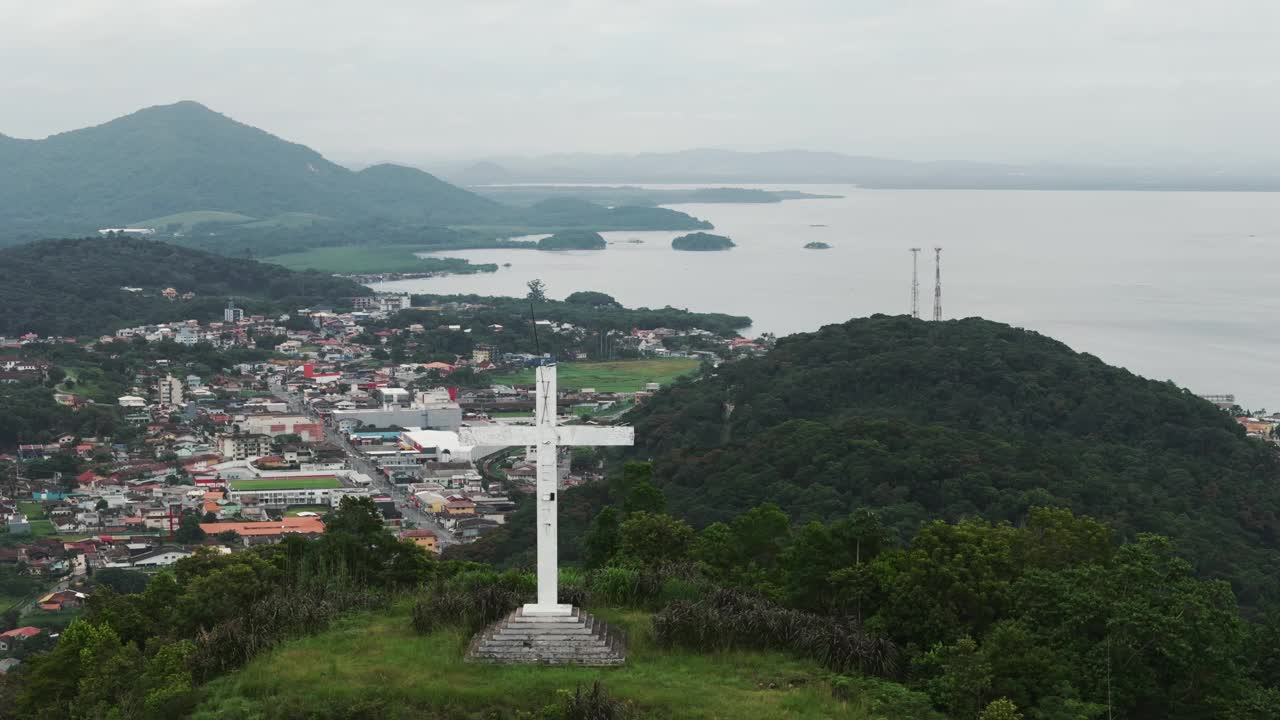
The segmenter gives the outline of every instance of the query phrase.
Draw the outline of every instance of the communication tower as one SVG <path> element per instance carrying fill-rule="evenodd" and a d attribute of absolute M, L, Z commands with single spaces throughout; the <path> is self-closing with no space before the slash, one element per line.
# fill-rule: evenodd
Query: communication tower
<path fill-rule="evenodd" d="M 921 248 L 915 247 L 910 249 L 913 256 L 913 265 L 911 295 L 911 316 L 916 319 L 920 318 L 919 305 L 918 264 L 918 256 Z"/>
<path fill-rule="evenodd" d="M 935 287 L 934 300 L 933 321 L 942 321 L 942 297 L 941 278 L 940 263 L 941 247 L 935 247 Z"/>

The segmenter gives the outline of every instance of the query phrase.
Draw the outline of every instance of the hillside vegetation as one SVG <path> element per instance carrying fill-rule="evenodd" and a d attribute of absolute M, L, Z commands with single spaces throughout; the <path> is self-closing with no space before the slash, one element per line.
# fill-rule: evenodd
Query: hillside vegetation
<path fill-rule="evenodd" d="M 42 241 L 0 250 L 0 306 L 6 309 L 0 317 L 0 336 L 27 333 L 66 335 L 100 334 L 122 326 L 187 319 L 207 320 L 220 317 L 229 297 L 251 312 L 291 312 L 299 307 L 322 302 L 340 304 L 370 291 L 357 283 L 314 272 L 294 272 L 277 265 L 224 257 L 161 242 L 132 238 L 88 238 Z M 180 293 L 192 292 L 196 298 L 187 301 L 166 299 L 159 293 L 170 286 Z"/>
<path fill-rule="evenodd" d="M 875 316 L 785 338 L 765 357 L 725 365 L 697 382 L 678 383 L 635 412 L 637 455 L 655 459 L 655 480 L 678 511 L 699 526 L 727 518 L 763 502 L 775 502 L 799 520 L 836 518 L 859 506 L 875 507 L 902 538 L 931 518 L 955 520 L 970 516 L 1018 522 L 1033 505 L 1063 506 L 1113 523 L 1121 533 L 1156 532 L 1173 537 L 1204 574 L 1231 579 L 1247 600 L 1275 580 L 1280 568 L 1280 495 L 1275 448 L 1247 439 L 1234 421 L 1211 404 L 1171 384 L 1143 379 L 1039 334 L 980 319 L 931 323 L 900 317 Z"/>
<path fill-rule="evenodd" d="M 1196 578 L 1166 538 L 1147 534 L 1125 541 L 1106 525 L 1059 508 L 1032 508 L 1020 526 L 976 520 L 930 523 L 899 545 L 875 513 L 861 509 L 833 522 L 798 524 L 771 503 L 697 531 L 669 513 L 645 463 L 629 463 L 598 485 L 615 501 L 592 519 L 584 568 L 562 568 L 558 599 L 594 612 L 626 632 L 627 665 L 608 669 L 467 665 L 461 660 L 468 637 L 533 599 L 537 582 L 531 573 L 442 559 L 390 534 L 370 498 L 346 498 L 325 517 L 326 531 L 314 541 L 296 537 L 230 554 L 204 549 L 123 595 L 95 587 L 82 618 L 68 627 L 52 650 L 28 657 L 21 672 L 0 677 L 0 718 L 7 720 L 222 718 L 484 718 L 488 720 L 637 720 L 641 718 L 953 718 L 957 720 L 1204 720 L 1272 720 L 1280 703 L 1280 611 L 1243 616 L 1226 582 Z"/>

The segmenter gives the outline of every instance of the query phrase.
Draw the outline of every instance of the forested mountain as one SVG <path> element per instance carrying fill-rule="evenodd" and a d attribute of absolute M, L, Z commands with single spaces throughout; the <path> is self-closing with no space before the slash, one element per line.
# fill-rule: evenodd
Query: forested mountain
<path fill-rule="evenodd" d="M 1107 521 L 1126 539 L 1147 531 L 1169 536 L 1202 575 L 1230 579 L 1243 603 L 1258 603 L 1280 576 L 1280 476 L 1274 447 L 1247 438 L 1236 423 L 1216 407 L 1171 384 L 1143 379 L 1039 334 L 980 319 L 930 323 L 903 317 L 875 316 L 781 339 L 767 356 L 730 363 L 662 390 L 631 414 L 638 444 L 627 456 L 653 461 L 653 483 L 665 494 L 667 510 L 699 527 L 729 520 L 763 503 L 775 503 L 796 523 L 841 520 L 860 507 L 876 511 L 901 544 L 929 521 L 973 518 L 1021 524 L 1032 506 L 1058 506 Z M 565 491 L 560 513 L 566 558 L 580 559 L 589 553 L 581 542 L 589 524 L 607 504 L 620 502 L 607 487 L 589 485 Z M 523 561 L 534 521 L 530 506 L 517 513 L 503 530 L 458 553 L 464 558 Z"/>
<path fill-rule="evenodd" d="M 41 241 L 0 250 L 0 336 L 24 333 L 67 335 L 99 334 L 121 326 L 186 319 L 219 319 L 229 297 L 250 312 L 289 312 L 299 306 L 322 302 L 341 304 L 369 290 L 351 281 L 316 272 L 294 272 L 277 265 L 225 257 L 155 241 L 132 238 L 89 238 Z M 168 300 L 159 293 L 170 286 L 180 294 L 195 293 L 190 300 Z"/>
<path fill-rule="evenodd" d="M 7 169 L 0 181 L 0 219 L 10 228 L 5 234 L 76 232 L 126 225 L 155 217 L 197 210 L 220 210 L 264 217 L 286 212 L 306 212 L 332 216 L 362 216 L 386 212 L 418 220 L 467 221 L 493 214 L 501 205 L 443 182 L 422 171 L 380 165 L 357 173 L 330 162 L 313 150 L 240 123 L 191 101 L 150 108 L 98 125 L 41 139 L 0 143 L 0 164 Z"/>
<path fill-rule="evenodd" d="M 103 227 L 120 227 L 160 218 L 220 216 L 223 220 L 237 216 L 260 225 L 282 224 L 302 234 L 293 221 L 301 214 L 341 223 L 353 231 L 369 220 L 433 226 L 468 224 L 526 227 L 546 220 L 538 209 L 514 208 L 453 186 L 421 170 L 394 165 L 377 165 L 357 172 L 328 161 L 316 151 L 236 121 L 190 101 L 148 108 L 106 123 L 37 140 L 0 139 L 0 244 L 48 237 L 86 234 Z M 675 211 L 640 207 L 635 217 L 588 202 L 574 212 L 554 218 L 564 226 L 625 227 L 632 229 L 692 229 L 706 225 Z"/>
<path fill-rule="evenodd" d="M 764 502 L 776 502 L 798 520 L 839 518 L 859 506 L 875 508 L 904 537 L 927 519 L 975 516 L 1017 522 L 1032 505 L 1064 506 L 1112 522 L 1122 533 L 1157 532 L 1174 538 L 1204 573 L 1231 578 L 1244 593 L 1274 581 L 1280 568 L 1280 497 L 1275 448 L 1247 439 L 1237 423 L 1212 405 L 1171 384 L 1146 380 L 1038 334 L 980 319 L 930 323 L 903 317 L 875 316 L 785 338 L 765 357 L 728 364 L 695 382 L 683 382 L 658 395 L 635 413 L 637 455 L 655 459 L 655 480 L 678 511 L 698 525 L 723 520 Z"/>

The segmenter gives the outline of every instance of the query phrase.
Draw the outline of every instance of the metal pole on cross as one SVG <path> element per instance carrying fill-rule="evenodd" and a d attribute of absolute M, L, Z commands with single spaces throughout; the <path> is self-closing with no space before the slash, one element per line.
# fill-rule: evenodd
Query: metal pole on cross
<path fill-rule="evenodd" d="M 557 387 L 556 364 L 538 366 L 535 376 L 535 423 L 534 427 L 506 426 L 464 427 L 459 430 L 461 445 L 496 447 L 519 445 L 534 446 L 537 458 L 536 500 L 537 532 L 537 603 L 524 605 L 523 614 L 527 616 L 571 615 L 572 605 L 558 603 L 558 451 L 561 446 L 618 446 L 634 444 L 634 430 L 630 427 L 601 427 L 557 425 Z"/>

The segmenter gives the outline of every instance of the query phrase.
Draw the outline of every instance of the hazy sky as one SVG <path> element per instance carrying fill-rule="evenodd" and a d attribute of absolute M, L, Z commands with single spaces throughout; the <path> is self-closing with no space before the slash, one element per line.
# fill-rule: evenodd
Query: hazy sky
<path fill-rule="evenodd" d="M 809 148 L 920 159 L 1049 160 L 1103 162 L 1280 160 L 1275 134 L 1280 115 L 1280 2 L 1269 0 L 417 0 L 338 2 L 321 0 L 0 0 L 0 133 L 32 138 L 107 120 L 144 106 L 191 99 L 342 160 L 427 158 L 564 151 L 637 151 L 713 147 L 748 149 Z"/>

